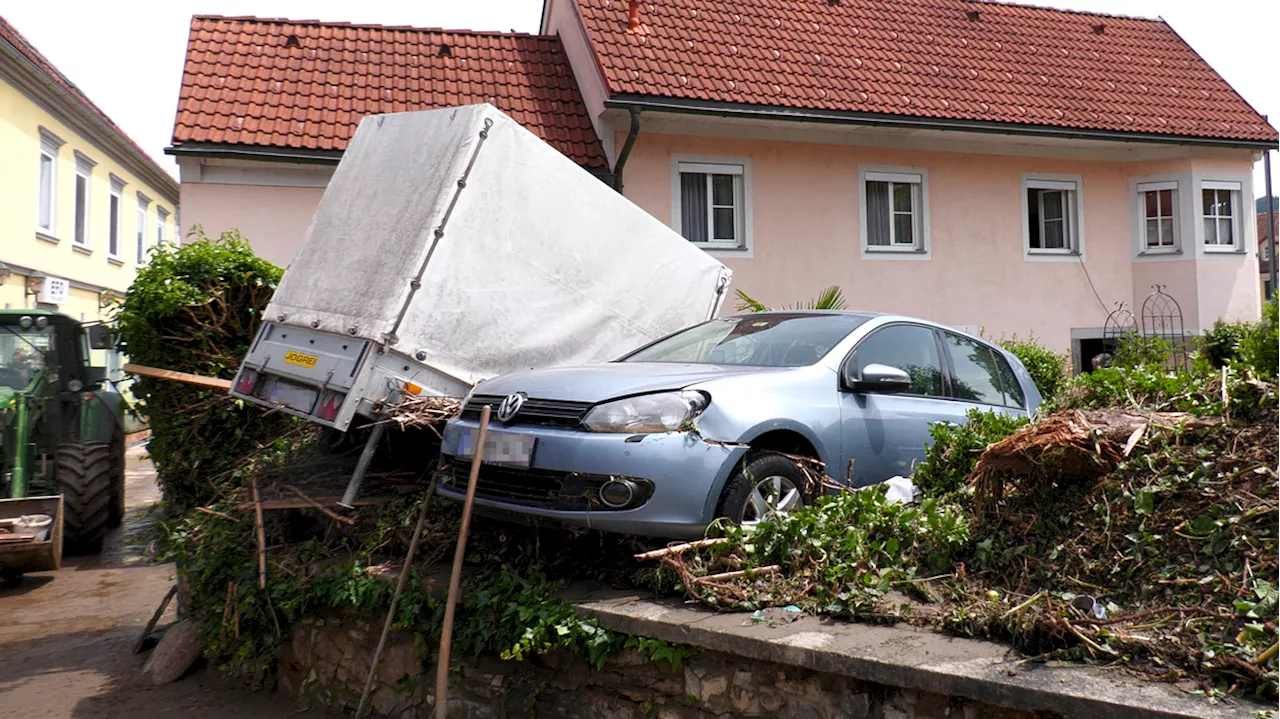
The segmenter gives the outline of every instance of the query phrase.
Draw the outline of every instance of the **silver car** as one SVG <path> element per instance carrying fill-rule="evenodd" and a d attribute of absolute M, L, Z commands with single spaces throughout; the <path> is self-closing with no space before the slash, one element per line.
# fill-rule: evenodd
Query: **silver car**
<path fill-rule="evenodd" d="M 667 336 L 616 361 L 598 365 L 537 370 L 496 377 L 478 384 L 443 433 L 439 493 L 454 500 L 464 499 L 482 406 L 492 407 L 475 500 L 477 511 L 529 521 L 548 521 L 609 531 L 676 539 L 696 538 L 717 516 L 748 523 L 813 500 L 797 456 L 820 460 L 833 480 L 857 487 L 908 474 L 927 449 L 930 423 L 964 423 L 967 410 L 975 408 L 1028 416 L 1042 399 L 1024 366 L 1008 351 L 957 330 L 919 319 L 859 312 L 792 311 L 760 313 L 712 320 Z"/>

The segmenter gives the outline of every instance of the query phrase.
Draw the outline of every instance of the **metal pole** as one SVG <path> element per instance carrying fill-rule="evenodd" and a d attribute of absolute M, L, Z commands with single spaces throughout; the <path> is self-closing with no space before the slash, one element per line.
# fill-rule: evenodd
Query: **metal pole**
<path fill-rule="evenodd" d="M 354 509 L 354 502 L 362 482 L 387 426 L 383 421 L 374 425 L 371 433 L 363 449 L 357 465 L 342 497 L 338 504 L 347 509 Z"/>
<path fill-rule="evenodd" d="M 1269 148 L 1264 154 L 1264 171 L 1266 190 L 1266 220 L 1267 228 L 1266 233 L 1267 237 L 1269 261 L 1269 276 L 1272 295 L 1276 293 L 1278 285 L 1277 281 L 1278 275 L 1277 265 L 1280 260 L 1277 256 L 1275 211 L 1272 187 L 1272 178 L 1270 157 L 1272 152 Z M 1271 298 L 1267 297 L 1264 302 Z"/>

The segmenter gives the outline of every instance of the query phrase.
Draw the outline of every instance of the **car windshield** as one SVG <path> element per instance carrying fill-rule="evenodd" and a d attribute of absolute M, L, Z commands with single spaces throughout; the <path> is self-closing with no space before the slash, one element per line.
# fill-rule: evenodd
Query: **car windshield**
<path fill-rule="evenodd" d="M 51 344 L 52 326 L 41 329 L 24 329 L 16 325 L 6 325 L 0 328 L 0 385 L 18 389 L 26 387 L 34 376 L 46 369 L 47 359 L 52 352 Z"/>
<path fill-rule="evenodd" d="M 857 315 L 766 314 L 713 320 L 693 327 L 666 338 L 623 358 L 623 362 L 683 363 L 775 367 L 796 367 L 814 364 L 867 319 Z"/>

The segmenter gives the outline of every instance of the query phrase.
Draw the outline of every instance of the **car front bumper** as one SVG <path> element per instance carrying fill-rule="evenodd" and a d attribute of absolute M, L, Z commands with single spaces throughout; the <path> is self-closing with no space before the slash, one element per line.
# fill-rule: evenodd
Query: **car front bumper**
<path fill-rule="evenodd" d="M 640 435 L 597 433 L 578 430 L 530 426 L 507 427 L 493 423 L 494 430 L 537 437 L 529 470 L 503 469 L 506 481 L 518 480 L 522 471 L 532 474 L 572 473 L 606 478 L 614 477 L 644 480 L 652 485 L 652 493 L 644 503 L 632 509 L 613 510 L 598 502 L 582 510 L 555 509 L 512 500 L 486 488 L 486 473 L 494 468 L 483 465 L 474 505 L 483 513 L 527 521 L 543 520 L 611 532 L 675 539 L 700 538 L 713 517 L 716 503 L 728 476 L 746 451 L 744 447 L 707 443 L 689 431 Z M 478 422 L 454 418 L 446 424 L 441 447 L 443 463 L 470 460 L 457 457 L 463 434 L 478 428 Z M 465 476 L 460 484 L 450 486 L 442 481 L 436 488 L 441 495 L 456 501 L 465 500 Z"/>

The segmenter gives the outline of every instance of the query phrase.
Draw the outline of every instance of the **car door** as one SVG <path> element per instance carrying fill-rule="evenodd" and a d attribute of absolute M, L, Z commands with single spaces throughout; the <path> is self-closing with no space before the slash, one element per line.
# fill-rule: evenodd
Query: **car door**
<path fill-rule="evenodd" d="M 915 464 L 922 460 L 929 440 L 931 422 L 964 422 L 964 406 L 948 397 L 948 382 L 939 338 L 932 327 L 906 322 L 898 322 L 875 329 L 859 342 L 845 359 L 840 376 L 841 436 L 843 461 L 840 467 L 829 468 L 830 475 L 841 481 L 845 481 L 850 459 L 853 463 L 851 486 L 858 487 L 883 481 L 895 475 L 909 476 Z M 845 378 L 858 378 L 866 367 L 872 364 L 886 365 L 906 372 L 911 379 L 910 387 L 896 392 L 852 390 Z"/>
<path fill-rule="evenodd" d="M 1027 415 L 1025 394 L 1009 364 L 1001 353 L 988 345 L 977 340 L 944 330 L 941 334 L 945 361 L 948 365 L 950 392 L 965 413 L 974 408 L 984 411 L 995 411 L 1008 414 Z"/>

